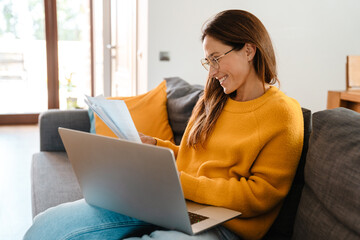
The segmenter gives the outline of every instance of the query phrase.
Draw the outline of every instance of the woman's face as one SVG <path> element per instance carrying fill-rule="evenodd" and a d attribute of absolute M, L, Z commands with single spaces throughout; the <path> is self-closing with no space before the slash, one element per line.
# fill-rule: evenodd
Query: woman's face
<path fill-rule="evenodd" d="M 255 72 L 252 62 L 252 60 L 255 54 L 256 48 L 250 44 L 246 44 L 241 50 L 237 51 L 233 50 L 218 60 L 218 68 L 210 67 L 209 72 L 209 77 L 217 79 L 224 90 L 225 94 L 229 94 L 236 91 L 236 100 L 248 100 L 248 91 L 252 91 L 253 85 L 255 83 L 261 83 Z M 205 57 L 208 59 L 214 59 L 218 57 L 232 49 L 232 47 L 224 44 L 218 40 L 210 36 L 206 36 L 203 42 L 203 46 Z"/>

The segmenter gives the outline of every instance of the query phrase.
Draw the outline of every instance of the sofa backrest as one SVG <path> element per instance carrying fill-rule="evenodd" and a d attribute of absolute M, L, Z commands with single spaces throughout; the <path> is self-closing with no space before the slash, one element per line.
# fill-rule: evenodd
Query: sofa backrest
<path fill-rule="evenodd" d="M 342 108 L 333 109 L 317 112 L 313 114 L 313 128 L 309 143 L 309 147 L 305 167 L 305 184 L 302 194 L 297 213 L 294 229 L 293 239 L 360 239 L 360 114 L 348 109 Z"/>
<path fill-rule="evenodd" d="M 58 131 L 58 127 L 62 127 L 67 128 L 88 132 L 90 131 L 90 121 L 87 110 L 78 109 L 76 110 L 62 110 L 52 109 L 44 112 L 40 114 L 39 118 L 40 140 L 40 151 L 65 151 L 65 149 L 59 134 Z"/>
<path fill-rule="evenodd" d="M 90 118 L 92 117 L 87 110 L 78 109 L 76 110 L 48 110 L 39 115 L 40 141 L 40 151 L 66 151 L 58 132 L 58 127 L 61 127 L 88 132 L 90 131 Z M 166 79 L 167 83 L 167 107 L 170 125 L 172 128 L 174 135 L 175 143 L 180 144 L 181 139 L 186 127 L 188 120 L 199 97 L 203 91 L 203 87 L 199 85 L 191 85 L 180 78 L 176 77 Z"/>

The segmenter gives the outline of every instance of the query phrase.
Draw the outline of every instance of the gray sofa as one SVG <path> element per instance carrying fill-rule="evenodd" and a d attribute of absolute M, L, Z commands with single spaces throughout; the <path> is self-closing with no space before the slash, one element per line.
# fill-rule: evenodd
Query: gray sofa
<path fill-rule="evenodd" d="M 264 239 L 360 239 L 360 114 L 343 108 L 321 111 L 313 114 L 307 109 L 303 109 L 304 123 L 304 143 L 303 152 L 293 185 L 285 201 L 279 216 Z M 50 110 L 41 114 L 39 118 L 40 134 L 40 152 L 33 155 L 32 164 L 32 203 L 33 217 L 47 209 L 62 203 L 81 199 L 82 195 L 57 130 L 58 126 L 90 132 L 90 120 L 87 110 Z M 192 109 L 202 91 L 202 87 L 191 85 L 179 78 L 167 78 L 167 106 L 170 124 L 174 133 L 175 141 L 179 144 Z"/>

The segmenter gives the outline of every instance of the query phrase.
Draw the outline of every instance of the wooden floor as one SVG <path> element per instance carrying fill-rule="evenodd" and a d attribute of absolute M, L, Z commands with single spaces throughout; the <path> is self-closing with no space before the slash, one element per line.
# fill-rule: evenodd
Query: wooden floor
<path fill-rule="evenodd" d="M 30 167 L 32 154 L 39 151 L 39 133 L 37 125 L 5 126 L 0 126 L 0 239 L 20 240 L 32 222 L 31 207 L 31 198 L 30 191 L 31 187 L 30 182 Z"/>

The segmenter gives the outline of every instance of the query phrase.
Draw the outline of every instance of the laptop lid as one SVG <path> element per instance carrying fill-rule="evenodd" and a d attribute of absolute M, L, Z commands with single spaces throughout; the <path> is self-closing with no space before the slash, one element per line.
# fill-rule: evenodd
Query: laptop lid
<path fill-rule="evenodd" d="M 85 200 L 90 204 L 97 206 L 151 223 L 168 229 L 172 229 L 191 234 L 197 233 L 242 214 L 231 210 L 191 203 L 191 208 L 202 214 L 208 213 L 216 217 L 191 226 L 189 218 L 188 211 L 179 179 L 174 156 L 172 150 L 166 148 L 136 143 L 118 139 L 106 137 L 69 129 L 59 128 L 59 132 L 83 193 Z"/>

